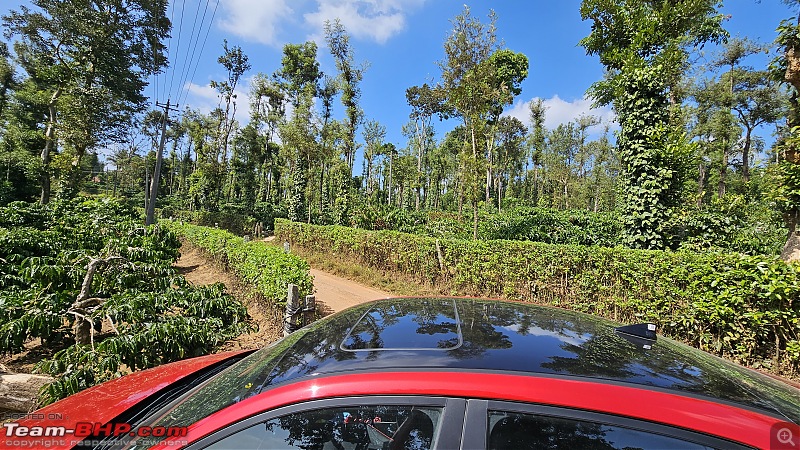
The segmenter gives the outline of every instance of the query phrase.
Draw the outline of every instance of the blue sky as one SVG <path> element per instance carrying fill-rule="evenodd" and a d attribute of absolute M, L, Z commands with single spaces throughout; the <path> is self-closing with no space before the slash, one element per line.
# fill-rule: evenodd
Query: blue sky
<path fill-rule="evenodd" d="M 340 19 L 351 34 L 356 61 L 369 63 L 362 85 L 361 103 L 366 119 L 379 121 L 387 128 L 387 140 L 401 147 L 407 145 L 400 128 L 408 121 L 409 108 L 405 101 L 405 88 L 439 79 L 440 71 L 436 63 L 443 58 L 443 44 L 451 28 L 450 20 L 463 10 L 464 0 L 218 0 L 192 0 L 171 0 L 170 11 L 173 21 L 173 37 L 169 43 L 173 66 L 158 78 L 158 96 L 153 85 L 146 91 L 153 101 L 187 97 L 181 105 L 208 111 L 218 104 L 216 93 L 209 85 L 210 80 L 223 80 L 226 74 L 216 60 L 222 52 L 222 40 L 227 39 L 230 45 L 239 45 L 249 57 L 252 67 L 239 89 L 238 119 L 246 124 L 248 108 L 246 101 L 250 77 L 259 72 L 270 74 L 279 68 L 283 44 L 316 40 L 319 46 L 319 58 L 323 72 L 334 75 L 335 67 L 322 38 L 324 20 Z M 590 111 L 591 102 L 585 98 L 585 91 L 594 82 L 602 78 L 603 70 L 596 57 L 587 56 L 577 42 L 589 33 L 589 23 L 581 21 L 579 12 L 580 0 L 533 0 L 466 1 L 474 14 L 486 22 L 490 7 L 498 14 L 498 35 L 509 49 L 527 54 L 530 64 L 529 76 L 522 85 L 522 93 L 506 112 L 527 121 L 527 102 L 540 97 L 549 108 L 547 125 L 551 127 L 590 112 L 610 121 L 613 116 L 608 108 Z M 745 36 L 770 43 L 776 36 L 775 29 L 781 20 L 791 15 L 791 10 L 779 0 L 728 0 L 721 11 L 730 17 L 724 24 L 732 35 Z M 195 17 L 201 18 L 205 10 L 206 16 L 196 53 L 197 69 L 187 83 L 180 85 L 181 76 L 187 69 L 186 61 Z M 439 134 L 447 131 L 455 124 L 434 122 Z M 767 56 L 753 61 L 752 65 L 766 65 Z M 10 1 L 4 9 L 11 9 L 24 2 Z M 201 55 L 200 50 L 207 29 L 209 34 Z"/>

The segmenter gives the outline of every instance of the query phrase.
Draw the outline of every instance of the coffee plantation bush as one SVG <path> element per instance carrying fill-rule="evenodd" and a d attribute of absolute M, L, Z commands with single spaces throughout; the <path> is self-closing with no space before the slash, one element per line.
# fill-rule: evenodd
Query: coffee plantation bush
<path fill-rule="evenodd" d="M 21 352 L 25 343 L 39 337 L 45 350 L 55 353 L 38 364 L 37 369 L 55 377 L 55 381 L 44 389 L 42 401 L 47 403 L 126 373 L 189 357 L 207 354 L 217 346 L 251 328 L 245 308 L 225 292 L 222 284 L 192 288 L 173 266 L 180 244 L 175 234 L 160 226 L 143 227 L 139 216 L 126 206 L 108 198 L 55 201 L 45 206 L 17 202 L 0 208 L 0 352 L 11 353 Z M 78 337 L 82 325 L 91 341 L 84 343 Z M 92 278 L 87 276 L 90 267 L 97 268 Z"/>
<path fill-rule="evenodd" d="M 777 373 L 797 373 L 800 368 L 800 283 L 797 264 L 787 264 L 773 257 L 710 252 L 633 250 L 620 247 L 561 245 L 505 240 L 482 241 L 436 238 L 389 231 L 369 231 L 337 226 L 316 226 L 276 220 L 276 237 L 308 249 L 324 249 L 332 255 L 380 270 L 399 274 L 436 287 L 444 294 L 507 298 L 558 306 L 603 316 L 622 322 L 655 322 L 662 333 L 685 341 L 700 348 L 754 367 L 762 367 Z"/>
<path fill-rule="evenodd" d="M 247 241 L 226 231 L 196 225 L 167 221 L 162 221 L 163 224 L 193 245 L 202 249 L 235 273 L 241 280 L 251 287 L 270 304 L 276 306 L 285 306 L 289 284 L 298 285 L 301 297 L 313 294 L 313 280 L 309 273 L 309 264 L 296 256 L 284 253 L 282 249 L 257 242 Z"/>
<path fill-rule="evenodd" d="M 786 237 L 779 214 L 764 205 L 746 203 L 742 196 L 729 195 L 724 201 L 715 201 L 702 207 L 688 206 L 676 211 L 664 226 L 668 245 L 673 249 L 706 250 L 737 252 L 752 255 L 760 254 L 775 255 L 779 254 Z M 500 212 L 480 210 L 478 240 L 513 240 L 572 245 L 595 245 L 607 247 L 622 245 L 623 228 L 619 216 L 613 212 L 592 212 L 585 210 L 560 210 L 536 207 L 514 206 Z M 471 239 L 473 234 L 473 212 L 463 215 L 454 212 L 430 211 L 414 212 L 386 206 L 365 206 L 349 217 L 351 227 L 369 230 L 392 230 L 440 238 Z"/>

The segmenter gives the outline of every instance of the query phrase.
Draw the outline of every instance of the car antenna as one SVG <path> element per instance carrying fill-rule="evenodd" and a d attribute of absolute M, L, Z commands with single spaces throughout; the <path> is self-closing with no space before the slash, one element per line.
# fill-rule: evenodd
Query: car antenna
<path fill-rule="evenodd" d="M 616 327 L 615 332 L 621 337 L 626 340 L 641 348 L 650 349 L 656 341 L 656 328 L 655 324 L 647 323 L 638 324 Z"/>

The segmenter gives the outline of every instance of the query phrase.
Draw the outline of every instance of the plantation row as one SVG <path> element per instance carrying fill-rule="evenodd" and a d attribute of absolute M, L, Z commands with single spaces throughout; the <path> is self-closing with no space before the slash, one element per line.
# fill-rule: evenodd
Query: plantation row
<path fill-rule="evenodd" d="M 671 249 L 705 250 L 773 255 L 779 254 L 786 240 L 786 231 L 781 225 L 781 215 L 766 206 L 748 203 L 741 196 L 729 195 L 725 202 L 715 201 L 701 208 L 687 206 L 676 213 L 670 221 L 660 225 Z M 502 211 L 480 209 L 477 235 L 479 240 L 513 240 L 572 245 L 593 245 L 612 247 L 623 245 L 622 238 L 624 231 L 618 212 L 594 212 L 583 210 L 564 210 L 516 205 L 508 201 L 507 207 Z M 363 204 L 348 217 L 346 225 L 367 230 L 391 230 L 439 238 L 472 239 L 473 234 L 472 211 L 462 213 L 430 210 L 413 211 L 395 207 Z M 226 204 L 220 211 L 184 211 L 168 207 L 160 210 L 160 216 L 210 227 L 218 226 L 239 235 L 253 233 L 256 222 L 261 222 L 265 231 L 272 230 L 275 218 L 287 218 L 287 211 L 264 202 L 248 209 Z M 334 225 L 323 215 L 312 215 L 311 223 L 318 225 Z"/>
<path fill-rule="evenodd" d="M 649 321 L 657 324 L 660 332 L 716 354 L 776 373 L 795 374 L 800 370 L 800 283 L 798 265 L 785 263 L 773 257 L 724 253 L 680 251 L 654 251 L 499 240 L 475 241 L 422 236 L 392 231 L 370 231 L 338 226 L 318 226 L 279 220 L 275 224 L 275 234 L 281 240 L 412 279 L 435 286 L 444 294 L 508 298 L 558 306 L 594 314 L 629 323 Z"/>
<path fill-rule="evenodd" d="M 171 221 L 161 221 L 162 224 L 193 245 L 200 248 L 238 276 L 239 279 L 246 283 L 270 306 L 285 306 L 288 284 L 296 284 L 299 288 L 301 298 L 313 293 L 313 280 L 309 272 L 309 266 L 307 262 L 276 247 L 268 246 L 258 242 L 247 241 L 226 231 L 207 227 Z"/>
<path fill-rule="evenodd" d="M 55 381 L 44 389 L 40 401 L 45 404 L 126 373 L 189 357 L 209 354 L 217 346 L 252 328 L 245 308 L 226 292 L 223 284 L 193 288 L 173 267 L 181 243 L 174 233 L 161 226 L 144 227 L 138 214 L 116 201 L 76 199 L 53 202 L 45 206 L 18 202 L 0 208 L 0 351 L 7 354 L 24 351 L 24 344 L 41 337 L 42 352 L 51 355 L 38 363 L 37 370 L 55 377 Z"/>
<path fill-rule="evenodd" d="M 724 202 L 716 201 L 701 208 L 688 206 L 680 210 L 667 222 L 659 224 L 670 249 L 731 251 L 749 254 L 778 254 L 786 240 L 786 231 L 780 226 L 781 220 L 779 213 L 764 206 L 746 203 L 743 197 L 731 195 Z M 477 237 L 481 240 L 514 240 L 573 245 L 593 245 L 612 247 L 623 245 L 624 228 L 618 212 L 605 212 L 597 213 L 584 210 L 560 210 L 536 207 L 512 206 L 500 212 L 480 210 Z M 472 213 L 459 214 L 455 212 L 431 211 L 408 211 L 397 208 L 364 207 L 351 217 L 351 226 L 369 230 L 387 229 L 439 238 L 473 239 Z"/>

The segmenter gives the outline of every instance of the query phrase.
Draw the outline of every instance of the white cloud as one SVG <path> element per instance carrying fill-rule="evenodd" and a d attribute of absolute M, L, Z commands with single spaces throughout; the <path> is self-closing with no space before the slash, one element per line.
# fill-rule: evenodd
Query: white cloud
<path fill-rule="evenodd" d="M 304 14 L 304 18 L 307 24 L 315 30 L 312 38 L 319 41 L 321 37 L 324 24 L 327 20 L 333 21 L 338 18 L 350 34 L 356 38 L 373 40 L 381 45 L 390 38 L 406 28 L 406 14 L 408 10 L 421 6 L 426 0 L 317 0 L 318 7 L 317 11 Z"/>
<path fill-rule="evenodd" d="M 615 115 L 610 107 L 592 108 L 592 100 L 585 98 L 578 99 L 568 102 L 562 99 L 557 94 L 548 99 L 543 99 L 543 103 L 546 108 L 545 117 L 545 127 L 551 129 L 579 118 L 582 115 L 592 115 L 601 118 L 601 125 L 596 126 L 590 131 L 599 132 L 604 124 L 609 124 L 616 125 L 616 120 Z M 515 117 L 530 127 L 529 106 L 537 97 L 526 102 L 518 101 L 508 110 L 503 114 Z"/>
<path fill-rule="evenodd" d="M 220 27 L 225 31 L 230 32 L 247 40 L 269 45 L 280 45 L 280 41 L 278 36 L 280 31 L 279 24 L 284 23 L 289 20 L 294 12 L 288 5 L 288 0 L 224 0 L 221 4 L 226 14 L 220 21 Z"/>
<path fill-rule="evenodd" d="M 323 26 L 326 20 L 339 19 L 351 35 L 359 39 L 372 40 L 381 44 L 406 28 L 406 16 L 408 11 L 422 6 L 426 0 L 313 0 L 293 0 L 226 0 L 220 3 L 224 11 L 218 25 L 221 29 L 247 40 L 273 46 L 281 46 L 286 39 L 283 35 L 284 28 L 301 26 L 305 25 L 311 33 L 311 39 L 322 42 Z M 308 3 L 316 4 L 316 10 L 310 10 L 304 6 Z"/>

